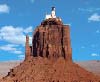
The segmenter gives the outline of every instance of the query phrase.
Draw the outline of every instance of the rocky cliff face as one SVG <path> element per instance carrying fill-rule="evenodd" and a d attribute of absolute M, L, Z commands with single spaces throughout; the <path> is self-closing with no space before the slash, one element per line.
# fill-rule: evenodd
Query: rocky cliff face
<path fill-rule="evenodd" d="M 50 20 L 46 20 L 42 22 L 40 26 L 36 28 L 34 35 L 33 33 L 33 37 L 32 44 L 33 42 L 32 47 L 32 53 L 34 57 L 39 57 L 37 56 L 45 57 L 52 60 L 56 60 L 57 58 L 62 57 L 67 60 L 72 61 L 72 51 L 70 43 L 70 35 L 69 26 L 67 25 L 63 25 L 61 21 L 58 19 L 48 19 Z"/>
<path fill-rule="evenodd" d="M 76 64 L 72 62 L 72 51 L 70 43 L 70 33 L 69 26 L 67 25 L 63 25 L 62 21 L 58 18 L 49 18 L 51 19 L 44 20 L 41 24 L 41 25 L 37 27 L 33 35 L 32 46 L 29 46 L 29 39 L 27 35 L 26 40 L 26 50 L 25 55 L 26 53 L 25 61 L 18 66 L 10 70 L 10 71 L 7 76 L 3 78 L 0 82 L 100 82 L 100 77 L 98 76 L 96 76 L 92 73 L 87 71 L 81 67 Z"/>

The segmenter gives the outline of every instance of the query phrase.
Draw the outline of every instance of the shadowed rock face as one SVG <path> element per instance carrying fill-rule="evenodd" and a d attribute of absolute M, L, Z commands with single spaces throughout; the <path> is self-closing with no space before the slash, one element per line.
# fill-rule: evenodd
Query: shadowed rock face
<path fill-rule="evenodd" d="M 7 76 L 3 78 L 0 82 L 100 82 L 100 77 L 96 76 L 92 73 L 87 71 L 81 67 L 76 64 L 72 62 L 72 51 L 70 43 L 70 33 L 69 26 L 67 25 L 63 25 L 63 23 L 59 20 L 61 19 L 56 18 L 52 18 L 50 19 L 44 20 L 41 24 L 41 25 L 37 27 L 33 35 L 32 46 L 29 46 L 29 39 L 27 35 L 26 40 L 26 50 L 25 55 L 26 53 L 25 61 L 18 66 L 10 70 L 10 71 Z"/>
<path fill-rule="evenodd" d="M 56 19 L 51 19 L 43 21 L 39 27 L 37 27 L 33 36 L 32 47 L 33 47 L 32 52 L 33 56 L 36 57 L 40 56 L 42 57 L 46 57 L 52 60 L 55 60 L 60 57 L 63 57 L 64 59 L 72 61 L 72 52 L 70 44 L 70 39 L 69 26 L 67 25 L 63 25 L 61 21 Z"/>

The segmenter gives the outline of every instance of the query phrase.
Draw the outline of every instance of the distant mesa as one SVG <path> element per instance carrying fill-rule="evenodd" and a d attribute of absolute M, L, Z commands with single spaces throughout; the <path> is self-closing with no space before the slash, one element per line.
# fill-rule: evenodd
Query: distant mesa
<path fill-rule="evenodd" d="M 70 36 L 70 29 L 69 25 L 64 25 L 61 19 L 62 18 L 56 17 L 56 14 L 55 7 L 52 7 L 51 14 L 47 15 L 46 14 L 45 21 L 44 19 L 38 27 L 37 26 L 33 34 L 32 45 L 31 47 L 29 44 L 29 38 L 28 34 L 26 37 L 25 52 L 25 58 L 24 62 L 23 62 L 18 66 L 11 69 L 7 76 L 2 78 L 2 79 L 0 82 L 100 82 L 100 77 L 95 75 L 92 73 L 87 71 L 73 62 L 72 57 L 72 52 Z"/>

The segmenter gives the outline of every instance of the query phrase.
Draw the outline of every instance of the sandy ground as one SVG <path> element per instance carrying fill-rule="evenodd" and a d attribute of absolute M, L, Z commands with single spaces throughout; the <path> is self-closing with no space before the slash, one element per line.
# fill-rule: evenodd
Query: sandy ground
<path fill-rule="evenodd" d="M 20 64 L 21 61 L 9 61 L 7 62 L 0 62 L 0 77 L 6 76 L 7 74 L 10 70 L 12 68 Z"/>
<path fill-rule="evenodd" d="M 96 61 L 89 61 L 79 62 L 75 62 L 78 64 L 82 67 L 89 71 L 94 73 L 98 75 L 100 75 L 100 60 Z"/>
<path fill-rule="evenodd" d="M 100 75 L 100 61 L 85 61 L 81 62 L 74 62 L 80 65 L 82 67 L 89 71 L 94 73 L 98 75 Z M 6 76 L 10 69 L 20 64 L 20 62 L 23 62 L 21 61 L 11 61 L 7 62 L 0 62 L 0 78 L 4 76 Z"/>

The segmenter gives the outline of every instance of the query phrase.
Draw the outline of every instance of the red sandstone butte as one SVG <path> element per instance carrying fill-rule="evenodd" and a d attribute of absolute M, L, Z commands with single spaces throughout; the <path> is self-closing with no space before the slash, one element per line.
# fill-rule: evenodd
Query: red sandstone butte
<path fill-rule="evenodd" d="M 18 66 L 10 70 L 10 71 L 6 77 L 3 77 L 1 81 L 0 82 L 100 82 L 100 77 L 95 75 L 92 73 L 87 71 L 81 67 L 77 64 L 73 63 L 72 58 L 72 51 L 70 37 L 70 29 L 69 25 L 63 25 L 63 22 L 58 18 L 50 18 L 43 21 L 42 21 L 41 25 L 38 26 L 35 30 L 33 36 L 32 42 L 32 46 L 29 45 L 29 38 L 27 34 L 26 39 L 26 45 L 25 58 L 24 62 L 23 62 Z"/>

